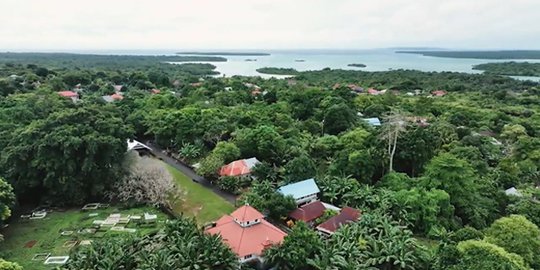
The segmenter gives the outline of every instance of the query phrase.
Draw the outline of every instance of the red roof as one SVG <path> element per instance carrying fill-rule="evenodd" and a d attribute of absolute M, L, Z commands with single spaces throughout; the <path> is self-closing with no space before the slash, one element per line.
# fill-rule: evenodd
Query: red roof
<path fill-rule="evenodd" d="M 155 94 L 159 94 L 160 92 L 160 90 L 158 89 L 153 89 L 152 88 L 151 93 Z"/>
<path fill-rule="evenodd" d="M 376 95 L 380 93 L 379 91 L 373 88 L 370 88 L 367 90 L 368 94 Z"/>
<path fill-rule="evenodd" d="M 295 220 L 300 220 L 306 222 L 310 222 L 318 218 L 323 215 L 325 210 L 326 210 L 325 206 L 319 201 L 315 201 L 315 202 L 310 203 L 298 208 L 289 214 L 289 217 L 293 218 Z"/>
<path fill-rule="evenodd" d="M 317 227 L 320 230 L 329 233 L 333 233 L 342 226 L 356 221 L 360 218 L 361 212 L 356 209 L 348 207 L 344 207 L 339 214 L 331 218 Z"/>
<path fill-rule="evenodd" d="M 239 176 L 246 175 L 251 173 L 251 169 L 259 162 L 256 158 L 251 158 L 249 159 L 237 160 L 230 163 L 220 168 L 219 175 L 222 176 Z"/>
<path fill-rule="evenodd" d="M 111 99 L 112 98 L 115 100 L 122 100 L 124 97 L 121 95 L 114 93 L 116 94 L 111 95 Z"/>
<path fill-rule="evenodd" d="M 264 217 L 264 216 L 254 208 L 249 206 L 250 205 L 246 205 L 239 208 L 229 215 L 231 216 L 236 220 L 240 222 L 244 222 L 252 220 L 261 219 L 265 218 Z"/>
<path fill-rule="evenodd" d="M 222 217 L 217 221 L 215 226 L 206 230 L 206 232 L 214 235 L 219 234 L 227 245 L 241 258 L 247 255 L 255 255 L 259 256 L 263 254 L 264 249 L 272 245 L 281 243 L 286 235 L 285 233 L 262 218 L 264 216 L 251 206 L 243 206 L 230 215 L 226 215 Z M 239 215 L 247 221 L 255 222 L 254 225 L 243 227 L 233 219 L 238 217 Z M 250 220 L 247 218 L 256 218 Z M 254 219 L 258 219 L 257 223 Z"/>
<path fill-rule="evenodd" d="M 447 92 L 443 90 L 435 90 L 437 91 L 433 91 L 432 94 L 436 96 L 443 96 L 447 94 Z"/>
<path fill-rule="evenodd" d="M 60 91 L 58 92 L 57 92 L 60 96 L 72 98 L 70 97 L 78 97 L 78 94 L 72 91 Z"/>

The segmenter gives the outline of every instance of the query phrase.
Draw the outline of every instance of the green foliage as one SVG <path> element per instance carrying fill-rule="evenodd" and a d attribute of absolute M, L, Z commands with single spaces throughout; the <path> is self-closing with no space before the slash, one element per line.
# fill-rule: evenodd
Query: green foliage
<path fill-rule="evenodd" d="M 13 138 L 4 149 L 0 165 L 5 171 L 6 179 L 13 184 L 14 188 L 21 198 L 36 200 L 45 199 L 61 204 L 80 204 L 90 197 L 100 197 L 120 177 L 123 171 L 121 161 L 127 147 L 126 140 L 129 136 L 129 130 L 125 127 L 115 111 L 91 106 L 76 107 L 53 113 L 44 119 L 36 120 L 13 131 Z"/>
<path fill-rule="evenodd" d="M 11 216 L 11 210 L 10 208 L 14 206 L 16 200 L 15 195 L 13 192 L 13 189 L 11 185 L 1 178 L 0 179 L 0 225 L 1 225 L 3 221 L 4 221 Z"/>
<path fill-rule="evenodd" d="M 264 181 L 255 181 L 249 191 L 243 194 L 241 199 L 239 201 L 252 206 L 258 210 L 266 214 L 270 218 L 276 220 L 282 220 L 286 218 L 289 213 L 297 207 L 294 199 L 289 196 L 285 197 L 280 193 L 276 191 L 275 186 L 273 186 L 271 182 L 262 180 Z"/>
<path fill-rule="evenodd" d="M 233 194 L 239 194 L 241 185 L 241 180 L 237 177 L 221 177 L 217 182 L 218 187 L 222 190 Z"/>
<path fill-rule="evenodd" d="M 235 139 L 236 144 L 240 150 L 243 156 L 256 157 L 263 160 L 280 161 L 281 157 L 285 150 L 286 144 L 284 139 L 277 131 L 275 127 L 271 126 L 262 125 L 252 129 L 244 129 L 238 130 Z"/>
<path fill-rule="evenodd" d="M 482 241 L 474 240 L 468 240 L 458 244 L 457 248 L 460 253 L 460 262 L 455 266 L 449 269 L 462 270 L 476 269 L 481 270 L 527 270 L 528 268 L 521 257 L 513 253 L 509 253 L 499 246 Z"/>
<path fill-rule="evenodd" d="M 213 178 L 216 179 L 220 168 L 224 165 L 224 161 L 222 157 L 218 155 L 210 155 L 200 161 L 200 167 L 196 169 L 196 172 L 201 175 L 207 177 Z"/>
<path fill-rule="evenodd" d="M 524 76 L 540 76 L 540 63 L 518 62 L 505 62 L 503 63 L 489 63 L 481 64 L 473 66 L 473 69 L 478 70 L 482 70 L 486 73 L 491 74 L 501 75 Z"/>
<path fill-rule="evenodd" d="M 310 157 L 306 155 L 302 155 L 295 158 L 289 162 L 284 166 L 284 176 L 287 182 L 291 183 L 292 182 L 296 182 L 311 178 L 315 175 L 316 169 L 316 165 Z"/>
<path fill-rule="evenodd" d="M 323 122 L 324 132 L 329 134 L 334 135 L 338 134 L 352 127 L 356 122 L 356 113 L 347 105 L 343 103 L 333 105 L 327 109 L 324 113 L 324 118 Z"/>
<path fill-rule="evenodd" d="M 259 68 L 255 70 L 259 73 L 265 74 L 280 75 L 295 75 L 299 73 L 298 71 L 292 68 L 286 68 L 266 67 L 262 67 L 264 68 Z"/>
<path fill-rule="evenodd" d="M 224 161 L 224 163 L 229 163 L 238 159 L 241 155 L 240 150 L 234 143 L 230 142 L 221 141 L 217 143 L 215 147 L 212 151 L 212 155 L 221 156 Z"/>
<path fill-rule="evenodd" d="M 23 270 L 23 269 L 19 264 L 12 262 L 7 261 L 2 259 L 0 259 L 0 270 Z"/>
<path fill-rule="evenodd" d="M 526 218 L 532 222 L 537 226 L 540 226 L 540 202 L 532 199 L 526 198 L 522 198 L 524 199 L 519 199 L 515 202 L 509 205 L 507 209 L 507 213 L 525 216 Z"/>
<path fill-rule="evenodd" d="M 268 262 L 268 265 L 272 265 L 284 270 L 305 269 L 309 269 L 308 266 L 307 258 L 311 258 L 320 252 L 321 247 L 323 246 L 323 242 L 316 232 L 310 228 L 303 222 L 299 222 L 294 226 L 292 230 L 285 238 L 281 245 L 271 247 L 265 251 L 264 255 Z"/>
<path fill-rule="evenodd" d="M 486 241 L 499 246 L 510 252 L 517 254 L 522 257 L 527 264 L 536 269 L 540 268 L 540 258 L 537 253 L 540 249 L 540 228 L 522 216 L 516 215 L 511 215 L 511 216 L 498 219 L 486 230 Z"/>
<path fill-rule="evenodd" d="M 127 237 L 112 241 L 96 241 L 88 248 L 82 247 L 75 251 L 67 264 L 63 268 L 76 270 L 85 269 L 186 269 L 235 269 L 239 267 L 236 255 L 218 236 L 211 236 L 200 230 L 192 220 L 180 216 L 179 219 L 166 224 L 163 234 L 159 234 L 142 237 Z"/>

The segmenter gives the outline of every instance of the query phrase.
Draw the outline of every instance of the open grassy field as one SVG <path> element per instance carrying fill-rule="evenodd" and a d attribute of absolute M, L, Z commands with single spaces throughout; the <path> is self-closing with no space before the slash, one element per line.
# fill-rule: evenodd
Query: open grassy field
<path fill-rule="evenodd" d="M 206 188 L 199 184 L 194 182 L 189 178 L 176 169 L 168 165 L 167 167 L 173 175 L 179 188 L 181 189 L 184 194 L 181 201 L 177 202 L 173 207 L 173 211 L 176 213 L 182 213 L 187 216 L 194 216 L 199 224 L 203 224 L 220 218 L 222 215 L 231 213 L 234 209 L 233 205 L 213 192 L 212 190 Z"/>
<path fill-rule="evenodd" d="M 60 212 L 59 211 L 50 213 L 43 219 L 37 220 L 24 220 L 18 219 L 10 223 L 9 227 L 3 230 L 5 240 L 0 245 L 1 257 L 7 260 L 17 262 L 26 269 L 31 270 L 46 270 L 55 268 L 43 264 L 43 261 L 32 261 L 32 257 L 37 253 L 51 253 L 51 256 L 62 256 L 69 255 L 70 247 L 64 247 L 64 242 L 72 240 L 96 240 L 102 238 L 106 238 L 113 237 L 118 234 L 130 234 L 127 232 L 115 232 L 107 230 L 99 231 L 94 234 L 79 234 L 75 233 L 69 236 L 62 236 L 60 233 L 67 230 L 76 232 L 80 229 L 92 227 L 93 220 L 103 220 L 109 215 L 115 213 L 120 213 L 124 216 L 130 214 L 142 215 L 146 212 L 153 213 L 158 215 L 158 221 L 156 225 L 143 227 L 130 223 L 126 227 L 136 228 L 138 233 L 144 234 L 157 230 L 167 218 L 165 214 L 154 208 L 149 207 L 126 209 L 119 209 L 115 207 L 111 207 L 103 209 L 82 211 L 77 209 Z M 98 215 L 94 217 L 89 217 L 90 213 L 97 213 Z M 29 243 L 36 241 L 32 247 L 26 247 Z"/>

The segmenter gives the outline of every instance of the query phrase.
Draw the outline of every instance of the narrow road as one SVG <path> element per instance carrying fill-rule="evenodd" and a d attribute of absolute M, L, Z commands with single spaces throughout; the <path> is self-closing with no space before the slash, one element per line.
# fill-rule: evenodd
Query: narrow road
<path fill-rule="evenodd" d="M 173 158 L 164 153 L 162 149 L 158 146 L 148 142 L 144 143 L 151 148 L 154 155 L 164 161 L 164 162 L 177 169 L 187 176 L 206 188 L 210 189 L 216 194 L 228 201 L 234 205 L 236 201 L 236 196 L 221 190 L 215 186 L 211 184 L 208 180 L 201 176 L 197 175 L 195 171 L 189 167 Z"/>

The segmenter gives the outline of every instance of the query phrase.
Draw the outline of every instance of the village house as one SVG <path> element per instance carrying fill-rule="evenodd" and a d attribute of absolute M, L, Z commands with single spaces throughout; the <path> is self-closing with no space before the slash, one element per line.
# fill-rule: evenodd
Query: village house
<path fill-rule="evenodd" d="M 253 168 L 261 162 L 257 158 L 253 157 L 253 158 L 238 160 L 232 162 L 220 168 L 219 175 L 222 177 L 251 177 L 251 173 Z"/>
<path fill-rule="evenodd" d="M 66 98 L 70 98 L 73 102 L 77 102 L 79 99 L 79 94 L 75 92 L 71 91 L 58 91 L 60 92 L 56 92 L 61 96 Z"/>
<path fill-rule="evenodd" d="M 114 93 L 116 94 L 103 96 L 102 95 L 102 99 L 107 102 L 109 103 L 112 102 L 122 100 L 124 97 L 121 95 L 117 93 Z"/>
<path fill-rule="evenodd" d="M 317 219 L 324 215 L 325 211 L 330 210 L 336 211 L 340 211 L 341 209 L 335 206 L 319 201 L 316 201 L 303 205 L 291 212 L 288 216 L 292 222 L 296 222 L 300 221 L 304 222 L 312 227 L 314 225 Z"/>
<path fill-rule="evenodd" d="M 435 90 L 437 91 L 433 91 L 431 92 L 432 96 L 437 97 L 442 97 L 448 94 L 447 93 L 447 92 L 443 90 Z"/>
<path fill-rule="evenodd" d="M 278 191 L 285 196 L 292 196 L 298 205 L 301 205 L 316 201 L 320 192 L 320 191 L 314 179 L 313 178 L 290 184 L 279 188 Z"/>
<path fill-rule="evenodd" d="M 365 118 L 361 119 L 363 120 L 369 124 L 369 125 L 374 126 L 381 126 L 381 122 L 379 118 Z"/>
<path fill-rule="evenodd" d="M 123 88 L 123 85 L 113 85 L 114 91 L 117 92 L 121 92 Z"/>
<path fill-rule="evenodd" d="M 381 91 L 379 91 L 373 88 L 369 88 L 367 91 L 368 94 L 371 95 L 378 95 L 382 94 Z"/>
<path fill-rule="evenodd" d="M 344 225 L 358 221 L 362 213 L 358 210 L 350 207 L 344 207 L 339 214 L 334 216 L 316 227 L 317 231 L 324 235 L 332 235 L 340 228 Z"/>
<path fill-rule="evenodd" d="M 205 230 L 208 233 L 214 235 L 220 235 L 223 240 L 237 255 L 241 263 L 251 262 L 255 261 L 264 262 L 263 254 L 265 249 L 282 242 L 287 234 L 264 219 L 264 216 L 254 208 L 248 205 L 239 208 L 229 215 L 225 215 L 218 220 L 210 227 Z"/>
<path fill-rule="evenodd" d="M 150 154 L 152 149 L 148 146 L 136 140 L 132 139 L 128 139 L 127 142 L 127 151 L 125 152 L 136 151 L 140 154 L 138 155 L 143 155 Z"/>

